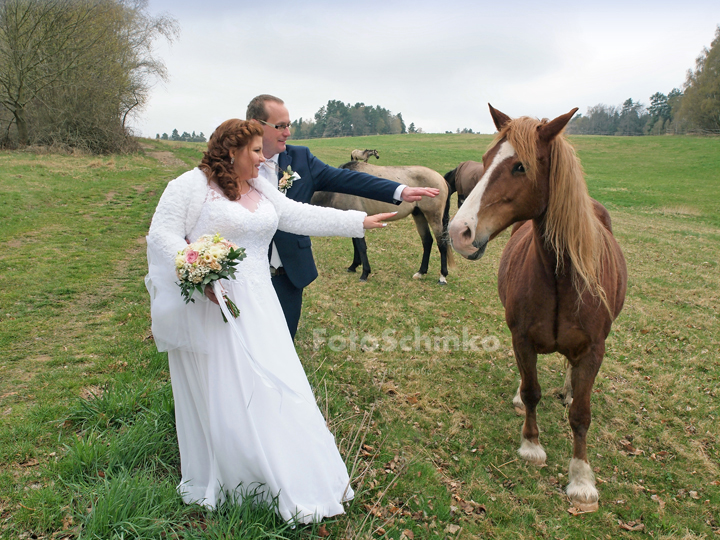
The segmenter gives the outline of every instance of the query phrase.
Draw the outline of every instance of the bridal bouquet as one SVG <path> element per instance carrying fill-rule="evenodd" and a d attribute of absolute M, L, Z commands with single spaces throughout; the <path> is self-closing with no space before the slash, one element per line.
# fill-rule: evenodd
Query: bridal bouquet
<path fill-rule="evenodd" d="M 176 274 L 180 280 L 178 284 L 181 290 L 181 294 L 187 303 L 196 301 L 191 297 L 196 290 L 203 294 L 206 286 L 220 279 L 235 277 L 235 266 L 246 257 L 245 250 L 223 238 L 218 234 L 214 235 L 203 235 L 197 241 L 190 244 L 184 249 L 178 252 L 175 260 Z M 239 310 L 232 300 L 223 295 L 229 311 L 236 319 L 239 314 Z M 227 322 L 224 313 L 222 318 Z"/>

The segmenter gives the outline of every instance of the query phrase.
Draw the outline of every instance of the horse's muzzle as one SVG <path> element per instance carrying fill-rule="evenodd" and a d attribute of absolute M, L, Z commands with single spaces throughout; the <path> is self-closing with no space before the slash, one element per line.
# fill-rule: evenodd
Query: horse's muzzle
<path fill-rule="evenodd" d="M 473 247 L 477 247 L 477 251 L 476 251 L 470 255 L 464 256 L 469 260 L 478 260 L 484 255 L 488 242 L 487 238 L 483 241 L 476 240 L 472 243 Z"/>
<path fill-rule="evenodd" d="M 488 243 L 488 239 L 486 238 L 483 240 L 477 240 L 477 239 L 470 244 L 472 247 L 476 248 L 476 251 L 469 253 L 459 250 L 454 244 L 451 237 L 450 239 L 450 243 L 454 250 L 465 258 L 469 260 L 477 260 L 481 258 L 484 254 Z"/>

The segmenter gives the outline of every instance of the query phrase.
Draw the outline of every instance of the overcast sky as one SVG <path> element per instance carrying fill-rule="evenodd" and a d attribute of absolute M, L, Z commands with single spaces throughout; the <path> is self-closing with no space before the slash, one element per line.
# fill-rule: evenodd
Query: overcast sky
<path fill-rule="evenodd" d="M 710 46 L 720 19 L 720 0 L 595 1 L 495 2 L 452 0 L 372 0 L 349 2 L 338 0 L 275 1 L 219 0 L 149 0 L 150 14 L 167 14 L 176 19 L 181 33 L 173 43 L 157 42 L 156 52 L 168 68 L 169 80 L 154 87 L 148 106 L 134 124 L 136 133 L 150 137 L 174 130 L 210 134 L 219 123 L 231 117 L 244 118 L 247 104 L 255 95 L 268 92 L 284 99 L 292 119 L 309 118 L 330 99 L 383 107 L 430 133 L 467 128 L 482 133 L 494 133 L 487 102 L 511 116 L 555 117 L 577 106 L 583 114 L 593 104 L 621 105 L 628 97 L 647 105 L 652 94 L 681 87 L 703 48 Z"/>

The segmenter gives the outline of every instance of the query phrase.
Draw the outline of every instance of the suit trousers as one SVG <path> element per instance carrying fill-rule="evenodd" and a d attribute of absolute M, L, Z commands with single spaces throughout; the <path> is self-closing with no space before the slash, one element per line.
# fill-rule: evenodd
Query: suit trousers
<path fill-rule="evenodd" d="M 292 339 L 294 340 L 297 330 L 301 314 L 303 289 L 295 287 L 290 280 L 287 275 L 283 273 L 272 277 L 271 280 L 281 305 Z"/>

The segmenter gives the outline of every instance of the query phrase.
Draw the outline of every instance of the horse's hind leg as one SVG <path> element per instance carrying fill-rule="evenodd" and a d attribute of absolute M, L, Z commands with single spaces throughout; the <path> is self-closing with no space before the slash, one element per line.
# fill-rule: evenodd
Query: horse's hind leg
<path fill-rule="evenodd" d="M 566 374 L 564 383 L 562 391 L 563 401 L 566 406 L 571 405 L 573 400 L 572 379 L 572 365 L 568 363 L 566 370 Z"/>
<path fill-rule="evenodd" d="M 353 261 L 351 265 L 347 269 L 348 272 L 356 272 L 357 267 L 362 263 L 358 247 L 356 243 L 357 238 L 352 238 L 353 250 Z"/>
<path fill-rule="evenodd" d="M 431 228 L 437 242 L 440 255 L 441 265 L 441 274 L 438 282 L 442 285 L 447 285 L 448 266 L 451 256 L 448 239 L 447 230 L 448 223 L 445 221 L 444 208 L 442 208 L 443 214 L 438 213 L 442 210 L 438 208 L 438 212 L 429 211 L 424 215 L 427 222 Z"/>
<path fill-rule="evenodd" d="M 429 260 L 433 242 L 433 238 L 427 220 L 422 212 L 417 207 L 413 209 L 412 216 L 421 239 L 423 247 L 423 254 L 420 268 L 417 273 L 413 275 L 413 279 L 421 279 L 428 272 Z"/>
<path fill-rule="evenodd" d="M 514 350 L 521 377 L 520 394 L 525 410 L 525 420 L 522 428 L 521 441 L 521 446 L 518 452 L 523 459 L 538 466 L 545 466 L 546 454 L 539 441 L 539 431 L 536 418 L 536 410 L 542 394 L 537 375 L 537 355 L 529 342 L 513 335 L 513 342 Z"/>
<path fill-rule="evenodd" d="M 521 389 L 522 380 L 518 386 L 515 396 L 513 398 L 513 405 L 517 414 L 524 416 L 525 414 L 525 407 L 520 393 Z"/>
<path fill-rule="evenodd" d="M 585 511 L 597 511 L 599 495 L 595 485 L 595 478 L 587 458 L 587 434 L 591 420 L 590 398 L 593 384 L 601 363 L 604 350 L 604 344 L 594 350 L 589 352 L 574 363 L 571 376 L 573 399 L 569 409 L 569 420 L 573 433 L 573 455 L 569 468 L 569 483 L 567 487 L 567 494 L 573 504 Z"/>
<path fill-rule="evenodd" d="M 363 270 L 360 279 L 361 282 L 366 282 L 371 270 L 367 253 L 367 246 L 365 238 L 352 238 L 354 250 L 354 257 L 353 264 L 348 269 L 349 272 L 355 272 L 355 270 L 361 262 Z"/>

